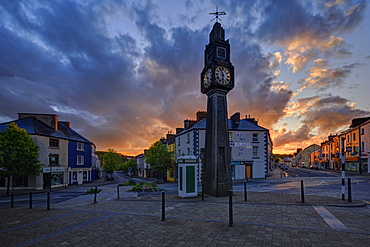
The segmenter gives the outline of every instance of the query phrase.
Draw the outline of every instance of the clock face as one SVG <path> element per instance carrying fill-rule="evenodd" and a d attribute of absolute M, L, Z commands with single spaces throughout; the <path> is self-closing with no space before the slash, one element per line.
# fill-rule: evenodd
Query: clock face
<path fill-rule="evenodd" d="M 212 70 L 210 67 L 204 74 L 203 83 L 205 88 L 208 88 L 211 82 L 212 78 Z"/>
<path fill-rule="evenodd" d="M 216 68 L 215 73 L 215 77 L 217 82 L 222 85 L 226 85 L 230 82 L 231 78 L 231 74 L 229 70 L 225 67 L 224 66 L 220 66 Z"/>

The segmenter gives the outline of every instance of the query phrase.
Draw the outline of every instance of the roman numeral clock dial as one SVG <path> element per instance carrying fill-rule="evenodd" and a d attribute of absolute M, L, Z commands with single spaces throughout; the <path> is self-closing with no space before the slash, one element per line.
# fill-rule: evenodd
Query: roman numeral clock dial
<path fill-rule="evenodd" d="M 215 71 L 215 77 L 217 82 L 222 85 L 227 85 L 230 81 L 231 76 L 230 72 L 226 67 L 222 66 L 218 66 Z"/>

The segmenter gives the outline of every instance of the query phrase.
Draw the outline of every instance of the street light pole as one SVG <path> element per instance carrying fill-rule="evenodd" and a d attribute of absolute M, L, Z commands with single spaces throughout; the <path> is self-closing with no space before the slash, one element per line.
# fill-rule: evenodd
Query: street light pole
<path fill-rule="evenodd" d="M 49 180 L 50 178 L 49 182 L 50 188 L 50 192 L 52 189 L 52 182 L 51 184 L 52 176 L 52 171 L 51 167 L 52 155 L 53 157 L 52 153 L 49 153 L 49 170 L 50 168 L 49 173 Z"/>
<path fill-rule="evenodd" d="M 345 200 L 345 150 L 344 143 L 345 137 L 341 137 L 342 153 L 341 161 L 342 165 L 342 200 Z"/>

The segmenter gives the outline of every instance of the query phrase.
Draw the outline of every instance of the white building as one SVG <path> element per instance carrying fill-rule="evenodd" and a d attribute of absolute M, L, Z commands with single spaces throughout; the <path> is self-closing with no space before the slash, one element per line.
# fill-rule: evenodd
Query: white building
<path fill-rule="evenodd" d="M 231 152 L 231 157 L 232 177 L 235 181 L 236 179 L 257 178 L 264 178 L 269 175 L 273 165 L 272 142 L 270 137 L 269 130 L 259 126 L 256 120 L 253 118 L 240 119 L 240 113 L 236 113 L 228 120 L 229 130 L 229 136 Z M 196 121 L 188 120 L 184 122 L 185 129 L 178 133 L 176 137 L 176 156 L 193 155 L 199 159 L 198 174 L 201 174 L 202 162 L 202 155 L 205 145 L 206 119 L 204 118 Z M 198 176 L 199 183 L 201 180 L 200 176 Z"/>

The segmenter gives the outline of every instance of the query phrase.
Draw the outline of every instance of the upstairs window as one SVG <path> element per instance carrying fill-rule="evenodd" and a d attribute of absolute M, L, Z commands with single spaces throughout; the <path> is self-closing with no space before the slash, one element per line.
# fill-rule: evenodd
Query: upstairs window
<path fill-rule="evenodd" d="M 252 141 L 254 142 L 258 142 L 258 133 L 253 133 Z"/>
<path fill-rule="evenodd" d="M 59 154 L 49 154 L 49 165 L 58 165 L 59 163 Z"/>
<path fill-rule="evenodd" d="M 187 137 L 187 143 L 190 143 L 190 134 L 188 132 Z"/>
<path fill-rule="evenodd" d="M 82 151 L 84 151 L 84 144 L 82 143 L 77 143 L 77 150 Z"/>
<path fill-rule="evenodd" d="M 59 148 L 59 139 L 50 138 L 49 141 L 49 147 L 55 148 Z"/>
<path fill-rule="evenodd" d="M 84 165 L 84 156 L 80 155 L 78 155 L 77 158 L 77 165 Z"/>
<path fill-rule="evenodd" d="M 252 157 L 258 157 L 258 148 L 260 147 L 256 146 L 253 146 L 252 153 Z"/>

